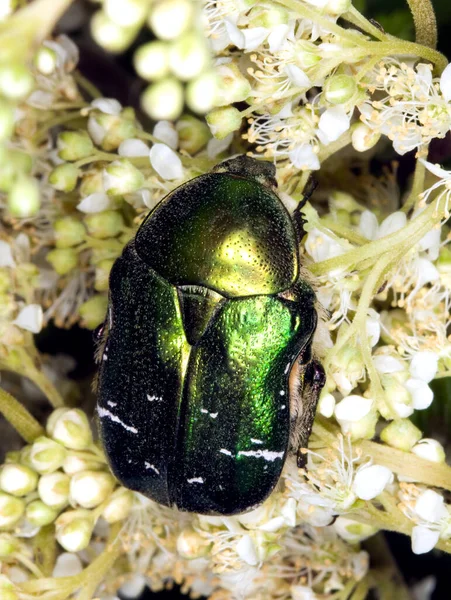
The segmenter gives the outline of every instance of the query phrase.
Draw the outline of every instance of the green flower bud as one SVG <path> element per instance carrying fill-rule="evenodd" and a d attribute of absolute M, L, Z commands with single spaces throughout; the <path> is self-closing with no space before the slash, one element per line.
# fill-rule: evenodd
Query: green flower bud
<path fill-rule="evenodd" d="M 217 71 L 219 76 L 218 89 L 218 96 L 216 104 L 220 106 L 227 106 L 236 102 L 245 100 L 251 93 L 251 84 L 241 72 L 237 64 L 232 62 L 218 66 Z"/>
<path fill-rule="evenodd" d="M 57 66 L 57 62 L 58 58 L 56 51 L 46 46 L 41 46 L 37 51 L 34 58 L 34 64 L 37 70 L 44 75 L 48 75 L 53 74 Z"/>
<path fill-rule="evenodd" d="M 137 132 L 137 127 L 135 115 L 132 109 L 124 109 L 120 115 L 110 114 L 106 114 L 99 111 L 92 111 L 88 123 L 88 131 L 95 143 L 105 150 L 108 151 L 116 150 L 123 141 L 135 137 Z"/>
<path fill-rule="evenodd" d="M 393 421 L 386 427 L 382 431 L 380 435 L 381 440 L 393 447 L 406 451 L 410 451 L 415 444 L 421 439 L 422 435 L 421 431 L 408 419 L 398 419 Z"/>
<path fill-rule="evenodd" d="M 9 212 L 13 217 L 20 218 L 27 218 L 35 216 L 39 210 L 40 206 L 40 196 L 38 183 L 34 178 L 22 176 L 12 186 L 9 191 L 7 204 Z"/>
<path fill-rule="evenodd" d="M 173 40 L 177 39 L 186 31 L 191 27 L 193 19 L 193 3 L 189 0 L 164 0 L 154 4 L 149 14 L 149 25 L 152 29 L 157 37 L 164 40 Z"/>
<path fill-rule="evenodd" d="M 71 503 L 80 505 L 84 508 L 94 508 L 107 499 L 111 494 L 114 488 L 115 484 L 114 478 L 108 473 L 97 471 L 86 471 L 75 474 L 71 479 L 70 492 Z"/>
<path fill-rule="evenodd" d="M 62 513 L 55 522 L 56 530 L 56 538 L 60 545 L 68 552 L 77 552 L 86 548 L 89 544 L 91 538 L 94 525 L 94 521 L 89 511 L 85 510 L 76 510 Z"/>
<path fill-rule="evenodd" d="M 381 137 L 381 133 L 373 130 L 363 123 L 360 123 L 353 129 L 351 137 L 352 141 L 352 145 L 355 150 L 359 152 L 363 152 L 375 146 Z"/>
<path fill-rule="evenodd" d="M 15 552 L 16 552 L 19 547 L 19 543 L 17 539 L 12 535 L 3 532 L 0 536 L 0 559 L 9 557 Z M 1 590 L 1 583 L 0 588 Z"/>
<path fill-rule="evenodd" d="M 0 142 L 8 139 L 12 134 L 14 130 L 14 110 L 12 106 L 2 99 L 0 102 Z"/>
<path fill-rule="evenodd" d="M 31 173 L 33 165 L 33 161 L 32 156 L 23 151 L 14 149 L 10 149 L 8 152 L 8 159 L 12 164 L 14 168 L 16 174 L 23 174 L 27 175 Z"/>
<path fill-rule="evenodd" d="M 167 76 L 169 72 L 169 48 L 167 43 L 160 41 L 153 41 L 139 47 L 135 54 L 133 59 L 135 68 L 139 76 L 148 81 L 155 81 Z"/>
<path fill-rule="evenodd" d="M 92 434 L 88 419 L 85 413 L 79 409 L 69 409 L 56 415 L 55 418 L 47 422 L 47 431 L 49 436 L 67 448 L 75 450 L 83 450 L 89 448 L 92 444 Z"/>
<path fill-rule="evenodd" d="M 124 227 L 124 223 L 122 215 L 116 211 L 108 210 L 100 213 L 88 214 L 85 218 L 85 224 L 91 236 L 100 239 L 105 239 L 117 236 Z"/>
<path fill-rule="evenodd" d="M 38 486 L 38 492 L 41 499 L 47 506 L 56 510 L 60 510 L 67 506 L 69 501 L 69 497 L 70 479 L 68 475 L 57 471 L 57 472 L 52 473 L 41 476 Z"/>
<path fill-rule="evenodd" d="M 195 112 L 202 115 L 213 109 L 217 102 L 218 88 L 218 79 L 216 73 L 212 71 L 208 71 L 193 80 L 191 80 L 186 87 L 186 102 L 189 108 Z"/>
<path fill-rule="evenodd" d="M 53 226 L 55 237 L 55 244 L 58 249 L 62 249 L 67 248 L 81 244 L 85 240 L 86 230 L 82 222 L 74 217 L 68 216 L 56 220 Z"/>
<path fill-rule="evenodd" d="M 25 512 L 25 502 L 21 499 L 2 492 L 0 492 L 0 529 L 6 529 L 10 528 L 16 524 Z"/>
<path fill-rule="evenodd" d="M 19 451 L 10 451 L 6 453 L 5 460 L 5 464 L 8 463 L 16 463 L 23 462 L 20 460 L 21 452 Z"/>
<path fill-rule="evenodd" d="M 447 246 L 442 246 L 439 253 L 439 256 L 436 262 L 436 266 L 440 274 L 451 274 L 451 249 Z"/>
<path fill-rule="evenodd" d="M 83 325 L 89 329 L 93 329 L 99 325 L 104 321 L 108 303 L 108 299 L 106 295 L 97 294 L 81 305 L 79 312 L 80 316 L 82 319 Z"/>
<path fill-rule="evenodd" d="M 25 465 L 9 463 L 4 465 L 3 466 L 0 473 L 0 487 L 3 491 L 16 496 L 24 496 L 30 493 L 37 487 L 38 477 L 37 473 Z"/>
<path fill-rule="evenodd" d="M 79 189 L 80 193 L 80 197 L 83 198 L 95 193 L 103 193 L 103 175 L 102 171 L 95 171 L 97 172 L 84 174 L 83 175 L 82 181 Z"/>
<path fill-rule="evenodd" d="M 102 261 L 96 266 L 95 277 L 95 286 L 96 291 L 107 291 L 109 286 L 109 275 L 112 267 L 114 263 L 114 259 L 107 259 Z"/>
<path fill-rule="evenodd" d="M 175 126 L 179 136 L 179 145 L 180 149 L 185 151 L 192 155 L 195 154 L 204 147 L 205 147 L 211 136 L 208 126 L 202 121 L 191 115 L 184 115 L 176 122 Z"/>
<path fill-rule="evenodd" d="M 57 248 L 47 253 L 46 259 L 52 266 L 58 275 L 64 275 L 74 270 L 78 264 L 78 253 L 74 250 L 70 248 Z"/>
<path fill-rule="evenodd" d="M 69 192 L 73 191 L 76 187 L 79 175 L 79 169 L 72 164 L 68 163 L 59 165 L 50 173 L 49 180 L 50 184 L 56 189 L 60 191 Z"/>
<path fill-rule="evenodd" d="M 104 188 L 108 195 L 121 195 L 133 192 L 140 188 L 144 185 L 145 179 L 143 173 L 139 170 L 129 161 L 125 159 L 111 162 L 103 172 L 103 178 Z"/>
<path fill-rule="evenodd" d="M 77 131 L 65 131 L 59 134 L 57 140 L 58 154 L 61 159 L 68 161 L 75 161 L 87 157 L 93 153 L 94 149 L 93 143 L 87 132 L 83 130 Z"/>
<path fill-rule="evenodd" d="M 110 524 L 123 520 L 129 516 L 134 500 L 134 495 L 131 491 L 121 487 L 114 491 L 111 499 L 105 507 L 102 513 L 102 517 Z"/>
<path fill-rule="evenodd" d="M 58 515 L 58 510 L 50 507 L 46 504 L 40 500 L 36 500 L 27 505 L 26 511 L 26 518 L 32 525 L 40 527 L 50 524 L 54 522 Z"/>
<path fill-rule="evenodd" d="M 144 111 L 152 118 L 156 120 L 176 120 L 182 113 L 184 96 L 183 89 L 181 82 L 174 78 L 165 78 L 147 87 L 141 97 L 141 104 Z"/>
<path fill-rule="evenodd" d="M 18 462 L 32 469 L 33 469 L 33 467 L 31 463 L 31 445 L 26 445 L 21 449 L 20 454 L 20 459 Z"/>
<path fill-rule="evenodd" d="M 0 65 L 0 93 L 7 98 L 14 100 L 19 100 L 23 99 L 30 94 L 34 84 L 32 75 L 31 74 L 25 65 L 18 63 L 14 64 L 14 63 L 5 62 Z"/>
<path fill-rule="evenodd" d="M 2 600 L 19 600 L 19 596 L 16 592 L 14 588 L 14 584 L 4 575 L 0 575 L 0 595 Z"/>
<path fill-rule="evenodd" d="M 110 19 L 101 9 L 95 13 L 91 19 L 91 33 L 95 41 L 103 48 L 113 53 L 120 53 L 127 49 L 139 31 L 139 24 L 129 27 L 124 27 Z"/>
<path fill-rule="evenodd" d="M 330 0 L 325 7 L 326 12 L 332 15 L 340 15 L 348 12 L 352 5 L 352 0 Z"/>
<path fill-rule="evenodd" d="M 281 24 L 287 24 L 291 15 L 289 13 L 285 8 L 276 6 L 271 6 L 271 8 L 264 6 L 259 6 L 258 4 L 251 9 L 248 18 L 250 27 L 264 27 L 269 29 Z"/>
<path fill-rule="evenodd" d="M 67 454 L 67 450 L 57 442 L 44 436 L 41 436 L 35 440 L 31 447 L 30 460 L 35 470 L 42 474 L 54 472 L 62 466 Z"/>
<path fill-rule="evenodd" d="M 98 470 L 103 468 L 103 463 L 97 461 L 79 457 L 74 454 L 69 453 L 66 458 L 63 464 L 63 471 L 69 475 L 73 475 L 82 471 L 91 470 Z"/>
<path fill-rule="evenodd" d="M 190 80 L 201 74 L 207 67 L 209 60 L 209 54 L 205 40 L 196 32 L 192 31 L 185 34 L 172 43 L 169 50 L 169 64 L 172 71 L 177 78 L 183 81 Z"/>
<path fill-rule="evenodd" d="M 130 27 L 135 25 L 137 26 L 141 26 L 146 16 L 149 9 L 149 0 L 105 0 L 103 4 L 103 8 L 110 19 L 121 26 Z"/>
<path fill-rule="evenodd" d="M 207 122 L 214 137 L 218 139 L 223 139 L 230 133 L 238 130 L 241 126 L 242 118 L 239 110 L 232 106 L 220 108 L 211 111 L 206 118 Z"/>
<path fill-rule="evenodd" d="M 344 104 L 350 100 L 355 94 L 357 90 L 357 84 L 354 78 L 349 75 L 341 74 L 343 75 L 334 75 L 327 78 L 324 87 L 324 95 L 327 102 L 336 105 Z"/>

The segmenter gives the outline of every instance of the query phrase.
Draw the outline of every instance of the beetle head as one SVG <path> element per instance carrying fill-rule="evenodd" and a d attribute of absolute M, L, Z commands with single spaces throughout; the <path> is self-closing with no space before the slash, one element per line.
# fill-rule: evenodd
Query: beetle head
<path fill-rule="evenodd" d="M 272 189 L 277 188 L 276 173 L 275 165 L 271 162 L 258 160 L 245 155 L 240 155 L 233 158 L 225 160 L 212 169 L 212 172 L 223 173 L 228 173 L 249 179 L 255 179 L 260 183 Z"/>

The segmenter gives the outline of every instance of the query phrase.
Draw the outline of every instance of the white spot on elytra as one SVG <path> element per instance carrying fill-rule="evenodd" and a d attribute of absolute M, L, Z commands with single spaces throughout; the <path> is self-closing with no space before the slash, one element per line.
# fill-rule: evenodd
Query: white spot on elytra
<path fill-rule="evenodd" d="M 285 403 L 284 405 L 281 405 L 280 410 L 282 410 L 286 408 L 286 407 Z"/>
<path fill-rule="evenodd" d="M 264 458 L 265 460 L 273 462 L 275 460 L 279 458 L 283 458 L 284 452 L 276 452 L 268 450 L 259 450 L 255 451 L 239 451 L 237 456 L 244 456 L 260 458 Z"/>
<path fill-rule="evenodd" d="M 152 470 L 158 475 L 160 474 L 159 470 L 152 464 L 148 463 L 150 462 L 145 461 L 145 467 L 146 469 L 150 469 Z"/>
<path fill-rule="evenodd" d="M 115 408 L 113 407 L 117 406 L 117 403 L 111 401 L 107 401 L 107 404 L 112 407 Z"/>
<path fill-rule="evenodd" d="M 107 417 L 112 421 L 121 425 L 128 431 L 137 435 L 138 431 L 135 427 L 125 424 L 120 418 L 113 414 L 108 410 L 98 406 L 97 411 L 99 415 L 99 417 Z"/>
<path fill-rule="evenodd" d="M 284 373 L 287 374 L 290 368 L 291 364 L 292 363 L 288 363 L 286 366 Z"/>
<path fill-rule="evenodd" d="M 218 415 L 218 412 L 214 413 L 209 413 L 208 409 L 202 408 L 201 407 L 200 412 L 204 414 L 209 414 L 210 417 L 214 419 L 216 419 Z"/>
<path fill-rule="evenodd" d="M 207 414 L 209 411 L 207 409 L 201 408 L 201 413 Z"/>
<path fill-rule="evenodd" d="M 195 478 L 187 479 L 187 482 L 191 484 L 194 483 L 204 483 L 204 481 L 202 477 L 193 477 Z"/>
<path fill-rule="evenodd" d="M 216 419 L 218 415 L 218 412 L 214 413 L 210 413 L 210 417 L 214 419 Z"/>
<path fill-rule="evenodd" d="M 108 358 L 107 354 L 105 352 L 103 355 L 103 361 L 106 361 Z"/>
<path fill-rule="evenodd" d="M 282 390 L 279 392 L 280 396 L 284 396 L 285 395 L 285 391 L 283 390 Z"/>
<path fill-rule="evenodd" d="M 263 444 L 263 441 L 255 438 L 251 438 L 251 442 L 252 442 L 256 444 Z"/>
<path fill-rule="evenodd" d="M 232 452 L 227 449 L 223 448 L 222 447 L 219 452 L 228 456 L 232 456 Z"/>
<path fill-rule="evenodd" d="M 163 401 L 163 397 L 154 395 L 150 396 L 152 395 L 147 394 L 147 400 L 151 402 L 156 401 Z"/>

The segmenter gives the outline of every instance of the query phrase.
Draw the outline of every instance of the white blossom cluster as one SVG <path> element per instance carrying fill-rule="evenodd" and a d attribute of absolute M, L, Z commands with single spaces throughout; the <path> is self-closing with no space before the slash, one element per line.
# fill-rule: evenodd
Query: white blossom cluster
<path fill-rule="evenodd" d="M 451 468 L 446 465 L 446 441 L 425 437 L 410 418 L 443 399 L 434 398 L 432 381 L 451 376 L 451 325 L 450 172 L 425 160 L 429 142 L 451 130 L 451 69 L 435 51 L 387 36 L 358 13 L 349 0 L 206 0 L 203 4 L 186 0 L 104 0 L 91 23 L 94 39 L 112 53 L 128 47 L 143 27 L 150 27 L 157 39 L 137 49 L 134 60 L 138 75 L 150 83 L 141 101 L 156 121 L 149 133 L 140 124 L 133 109 L 103 96 L 75 70 L 79 52 L 68 37 L 34 33 L 32 58 L 0 63 L 0 368 L 3 372 L 0 409 L 27 442 L 21 452 L 9 452 L 0 470 L 0 596 L 6 600 L 67 599 L 86 586 L 85 596 L 113 600 L 118 592 L 134 598 L 146 584 L 156 591 L 177 583 L 185 592 L 214 599 L 301 600 L 361 598 L 385 576 L 370 567 L 371 546 L 380 530 L 395 530 L 411 536 L 413 553 L 421 554 L 437 547 L 451 553 L 451 507 L 445 492 L 451 490 Z M 310 171 L 317 171 L 321 189 L 303 208 L 306 235 L 300 247 L 303 274 L 316 290 L 320 320 L 312 348 L 327 372 L 303 471 L 289 458 L 277 488 L 261 506 L 246 514 L 227 518 L 190 515 L 160 506 L 117 485 L 92 434 L 88 417 L 81 409 L 70 409 L 68 386 L 61 386 L 61 367 L 52 369 L 35 347 L 33 337 L 51 320 L 66 328 L 77 322 L 93 330 L 105 317 L 110 269 L 144 217 L 166 194 L 189 179 L 208 171 L 222 159 L 244 152 L 276 163 L 280 197 L 291 215 L 301 200 Z M 366 165 L 387 137 L 398 155 L 417 150 L 414 178 L 402 198 L 380 177 L 356 176 L 351 167 Z M 11 396 L 18 388 L 11 374 L 29 378 L 56 408 L 44 428 Z M 11 26 L 27 12 L 10 4 L 0 16 Z M 28 6 L 42 12 L 49 0 L 35 0 Z M 209 111 L 205 120 L 184 112 L 184 104 L 199 114 Z M 33 397 L 31 386 L 22 384 L 19 392 Z M 56 0 L 61 10 L 70 2 Z M 359 547 L 368 538 L 367 551 Z"/>

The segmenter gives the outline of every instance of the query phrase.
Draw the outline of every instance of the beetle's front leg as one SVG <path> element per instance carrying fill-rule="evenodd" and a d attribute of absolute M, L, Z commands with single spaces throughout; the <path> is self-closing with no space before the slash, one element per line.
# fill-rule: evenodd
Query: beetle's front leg
<path fill-rule="evenodd" d="M 297 452 L 297 467 L 304 468 L 306 461 L 306 454 L 301 450 L 306 449 L 311 432 L 317 405 L 321 391 L 325 384 L 326 378 L 324 369 L 320 362 L 315 358 L 311 356 L 311 347 L 307 347 L 300 356 L 296 366 L 292 371 L 290 385 L 291 390 L 290 394 L 292 401 L 291 413 L 293 416 L 292 420 L 291 443 L 292 448 Z"/>

